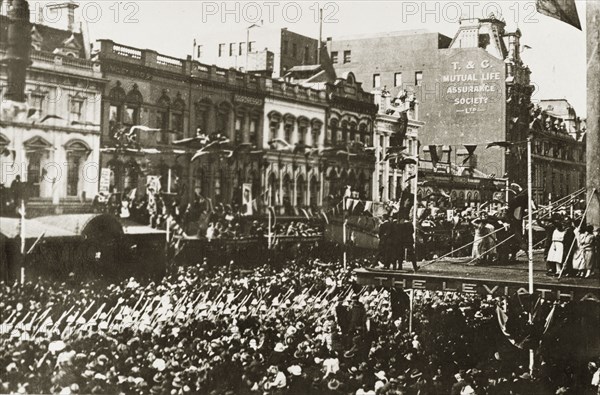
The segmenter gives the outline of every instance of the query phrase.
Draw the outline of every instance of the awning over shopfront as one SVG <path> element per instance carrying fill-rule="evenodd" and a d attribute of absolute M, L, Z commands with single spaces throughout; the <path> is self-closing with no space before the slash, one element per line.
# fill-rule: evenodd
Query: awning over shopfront
<path fill-rule="evenodd" d="M 67 214 L 63 215 L 59 215 L 40 217 L 29 219 L 25 219 L 25 239 L 37 239 L 43 234 L 46 239 L 51 238 L 88 237 L 102 234 L 119 235 L 124 233 L 123 228 L 118 219 L 113 216 L 105 214 Z M 0 234 L 7 238 L 12 239 L 18 237 L 20 233 L 20 218 L 0 217 Z"/>

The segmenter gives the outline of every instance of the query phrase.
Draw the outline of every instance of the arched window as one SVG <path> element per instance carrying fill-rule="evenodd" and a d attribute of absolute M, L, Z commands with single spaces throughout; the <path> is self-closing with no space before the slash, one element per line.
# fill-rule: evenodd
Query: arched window
<path fill-rule="evenodd" d="M 338 144 L 344 144 L 348 142 L 348 122 L 346 121 L 342 121 L 341 126 L 341 130 L 338 130 Z"/>
<path fill-rule="evenodd" d="M 196 128 L 199 129 L 201 133 L 208 134 L 209 132 L 209 126 L 208 121 L 209 123 L 210 110 L 213 103 L 208 99 L 204 99 L 196 103 Z"/>
<path fill-rule="evenodd" d="M 295 124 L 296 118 L 294 115 L 288 113 L 284 115 L 283 119 L 284 127 L 284 140 L 289 143 L 292 144 L 293 134 L 295 128 Z"/>
<path fill-rule="evenodd" d="M 228 102 L 223 102 L 217 107 L 216 118 L 216 129 L 217 133 L 220 133 L 226 136 L 230 136 L 230 122 L 229 122 L 231 111 L 231 106 Z"/>
<path fill-rule="evenodd" d="M 292 200 L 291 202 L 292 194 L 292 189 L 293 185 L 292 184 L 291 178 L 288 173 L 286 174 L 283 179 L 283 184 L 282 182 L 283 190 L 282 203 L 286 210 L 286 214 L 287 213 L 291 212 L 288 210 L 291 208 Z"/>
<path fill-rule="evenodd" d="M 245 121 L 247 114 L 247 108 L 241 105 L 236 107 L 235 112 L 234 140 L 235 145 L 239 145 L 245 141 L 244 136 L 246 130 L 245 125 Z"/>
<path fill-rule="evenodd" d="M 368 134 L 367 130 L 367 126 L 364 122 L 359 125 L 359 138 L 362 143 L 366 146 L 370 146 L 370 137 Z"/>
<path fill-rule="evenodd" d="M 349 141 L 352 142 L 358 140 L 356 134 L 357 130 L 357 126 L 355 122 L 351 122 L 349 125 L 350 129 L 349 136 Z"/>
<path fill-rule="evenodd" d="M 312 206 L 316 206 L 320 203 L 318 202 L 319 188 L 320 188 L 319 183 L 317 177 L 313 175 L 310 180 L 310 205 Z"/>
<path fill-rule="evenodd" d="M 124 105 L 126 97 L 126 93 L 122 87 L 120 81 L 116 81 L 116 86 L 112 88 L 109 92 L 108 96 L 109 112 L 108 116 L 109 122 L 109 131 L 108 129 L 109 136 L 113 136 L 116 131 L 118 126 L 122 124 L 123 113 L 124 109 Z"/>
<path fill-rule="evenodd" d="M 305 202 L 306 183 L 303 175 L 299 175 L 296 181 L 296 206 L 299 207 L 303 206 Z"/>
<path fill-rule="evenodd" d="M 171 105 L 171 101 L 164 90 L 162 95 L 157 102 L 158 108 L 156 112 L 155 128 L 161 129 L 161 132 L 157 132 L 157 142 L 163 144 L 169 144 L 169 133 L 167 132 L 169 129 L 169 114 Z"/>
<path fill-rule="evenodd" d="M 248 142 L 253 146 L 257 146 L 258 142 L 259 129 L 261 124 L 262 112 L 256 109 L 251 111 L 249 115 L 250 117 L 248 135 Z M 257 194 L 253 196 L 258 196 Z"/>
<path fill-rule="evenodd" d="M 305 144 L 306 144 L 307 140 L 309 124 L 310 123 L 309 119 L 303 116 L 302 116 L 298 118 L 298 143 Z"/>
<path fill-rule="evenodd" d="M 268 204 L 271 206 L 276 206 L 277 204 L 278 182 L 278 181 L 274 173 L 269 174 L 268 185 L 268 195 L 269 199 Z"/>
<path fill-rule="evenodd" d="M 272 111 L 268 114 L 269 124 L 269 141 L 271 141 L 279 137 L 278 135 L 279 133 L 280 126 L 282 121 L 282 117 L 281 114 L 276 111 Z"/>
<path fill-rule="evenodd" d="M 127 126 L 140 125 L 140 115 L 141 107 L 143 102 L 143 98 L 140 92 L 139 92 L 137 84 L 134 84 L 131 90 L 127 95 L 125 100 L 126 102 L 125 106 L 125 110 L 123 114 L 123 124 Z"/>
<path fill-rule="evenodd" d="M 335 118 L 330 120 L 329 127 L 327 129 L 326 144 L 329 144 L 334 145 L 338 144 L 338 139 L 339 121 Z"/>
<path fill-rule="evenodd" d="M 313 118 L 311 122 L 311 140 L 310 144 L 314 147 L 318 146 L 320 142 L 319 140 L 320 140 L 321 131 L 323 123 L 319 119 L 315 118 Z"/>
<path fill-rule="evenodd" d="M 181 94 L 178 92 L 175 100 L 172 107 L 171 118 L 171 131 L 175 132 L 174 139 L 182 139 L 184 134 L 184 121 L 185 101 L 181 98 Z"/>
<path fill-rule="evenodd" d="M 73 140 L 65 144 L 65 150 L 67 154 L 67 196 L 78 196 L 79 192 L 83 190 L 82 168 L 92 150 L 85 142 L 78 140 Z"/>

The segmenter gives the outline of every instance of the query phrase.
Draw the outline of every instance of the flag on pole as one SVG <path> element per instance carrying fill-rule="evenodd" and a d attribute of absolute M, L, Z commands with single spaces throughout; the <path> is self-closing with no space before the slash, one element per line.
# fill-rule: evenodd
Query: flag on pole
<path fill-rule="evenodd" d="M 438 152 L 438 147 L 435 145 L 429 145 L 429 150 L 433 167 L 436 167 L 440 159 L 440 155 Z"/>
<path fill-rule="evenodd" d="M 472 157 L 477 147 L 477 145 L 464 145 L 465 150 L 466 149 L 468 154 L 467 155 L 463 161 L 462 164 L 465 165 Z"/>
<path fill-rule="evenodd" d="M 582 30 L 580 20 L 577 11 L 575 0 L 536 0 L 536 8 L 539 13 L 557 19 L 575 27 L 580 30 Z"/>

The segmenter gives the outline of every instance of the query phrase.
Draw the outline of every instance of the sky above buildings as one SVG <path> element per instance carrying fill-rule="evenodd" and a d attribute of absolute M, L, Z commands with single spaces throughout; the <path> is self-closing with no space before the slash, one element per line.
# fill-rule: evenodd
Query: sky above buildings
<path fill-rule="evenodd" d="M 148 0 L 144 1 L 81 1 L 79 10 L 87 24 L 91 40 L 104 38 L 136 47 L 146 48 L 177 57 L 184 57 L 192 52 L 194 38 L 201 45 L 203 37 L 237 29 L 242 31 L 241 42 L 245 37 L 245 28 L 262 20 L 264 26 L 286 27 L 292 31 L 318 38 L 318 8 L 323 7 L 323 38 L 414 29 L 425 29 L 453 37 L 458 28 L 460 16 L 485 17 L 492 13 L 506 21 L 508 31 L 513 31 L 518 27 L 522 33 L 522 45 L 526 47 L 521 57 L 532 70 L 532 81 L 536 87 L 533 100 L 566 98 L 581 116 L 585 116 L 586 96 L 586 62 L 585 1 L 577 1 L 577 7 L 584 31 L 582 32 L 558 20 L 536 13 L 534 0 L 464 1 L 316 1 L 281 2 L 275 1 L 237 2 L 207 1 Z"/>

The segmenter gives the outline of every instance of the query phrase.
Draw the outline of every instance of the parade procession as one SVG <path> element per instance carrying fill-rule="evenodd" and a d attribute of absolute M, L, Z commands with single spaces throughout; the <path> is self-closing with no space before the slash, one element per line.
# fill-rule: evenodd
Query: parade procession
<path fill-rule="evenodd" d="M 456 1 L 241 2 L 184 1 L 124 2 L 0 0 L 0 394 L 286 395 L 600 395 L 600 0 L 533 0 L 528 2 Z"/>

